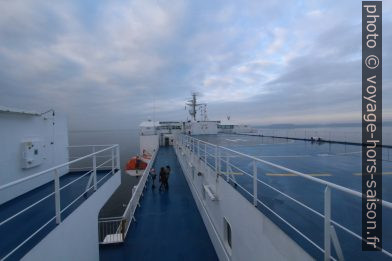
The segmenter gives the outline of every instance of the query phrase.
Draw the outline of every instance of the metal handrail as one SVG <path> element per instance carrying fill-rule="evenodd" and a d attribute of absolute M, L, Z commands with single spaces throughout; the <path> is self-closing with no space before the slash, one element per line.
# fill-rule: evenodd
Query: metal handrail
<path fill-rule="evenodd" d="M 76 202 L 85 195 L 86 192 L 89 191 L 93 188 L 94 188 L 94 185 L 91 185 L 87 190 L 82 193 L 74 200 L 61 210 L 60 213 L 63 213 L 64 212 Z M 97 185 L 98 184 L 103 180 L 110 174 L 115 174 L 111 172 L 113 171 L 110 171 L 97 181 Z"/>
<path fill-rule="evenodd" d="M 100 145 L 70 145 L 66 147 L 69 148 L 79 148 L 94 147 L 102 147 L 115 146 L 118 144 L 102 144 Z"/>
<path fill-rule="evenodd" d="M 157 155 L 157 150 L 152 156 L 147 166 L 142 175 L 142 177 L 139 182 L 135 187 L 136 187 L 130 201 L 129 202 L 126 209 L 125 210 L 123 216 L 123 218 L 127 220 L 128 224 L 128 225 L 125 231 L 125 236 L 127 235 L 129 227 L 131 223 L 132 219 L 134 219 L 134 213 L 136 209 L 136 207 L 139 203 L 141 195 L 148 177 L 151 168 L 154 163 L 156 155 Z"/>
<path fill-rule="evenodd" d="M 228 160 L 228 155 L 221 156 L 221 150 L 236 154 L 240 157 L 251 159 L 253 161 L 253 182 L 260 182 L 286 197 L 320 217 L 324 218 L 324 229 L 325 233 L 324 237 L 324 250 L 297 229 L 258 199 L 257 192 L 257 185 L 254 184 L 254 191 L 253 196 L 250 192 L 228 176 L 228 179 L 232 181 L 249 195 L 254 198 L 254 204 L 260 203 L 263 206 L 302 236 L 318 249 L 324 253 L 324 258 L 330 258 L 336 260 L 330 255 L 331 251 L 329 240 L 331 240 L 335 247 L 337 247 L 336 251 L 339 258 L 343 256 L 336 234 L 334 227 L 331 224 L 335 225 L 355 237 L 366 242 L 368 241 L 342 225 L 331 219 L 330 214 L 330 188 L 333 188 L 351 195 L 362 198 L 364 195 L 357 191 L 317 178 L 305 174 L 261 159 L 221 146 L 216 145 L 187 135 L 182 135 L 182 140 L 178 143 L 184 145 L 185 149 L 188 149 L 192 153 L 196 154 L 195 147 L 197 145 L 197 156 L 200 160 L 203 158 L 200 154 L 201 147 L 200 143 L 205 145 L 203 151 L 204 153 L 204 163 L 219 174 L 221 172 L 220 167 L 221 161 L 225 162 L 227 166 L 234 167 L 244 174 L 252 178 L 252 174 L 249 173 L 222 159 L 225 158 Z M 317 183 L 325 185 L 326 187 L 324 203 L 325 204 L 324 215 L 304 204 L 275 188 L 260 180 L 257 176 L 257 172 L 256 161 L 297 175 Z M 207 155 L 211 156 L 215 158 L 215 166 L 207 162 Z M 206 144 L 214 148 L 216 154 L 208 154 Z M 388 208 L 392 208 L 392 203 L 383 200 L 382 205 Z M 384 249 L 379 248 L 383 253 L 392 258 L 392 253 L 391 253 Z"/>
<path fill-rule="evenodd" d="M 263 181 L 258 178 L 257 177 L 257 181 L 289 199 L 308 210 L 314 214 L 322 218 L 326 217 L 321 213 L 315 210 L 303 203 L 283 192 L 277 189 Z M 346 227 L 331 219 L 331 223 L 360 240 L 363 240 L 364 242 L 368 242 L 368 241 Z M 233 167 L 240 171 L 244 174 L 252 178 L 251 174 L 226 161 L 222 160 L 224 162 L 232 167 Z M 248 194 L 248 195 L 253 196 L 253 195 L 240 185 L 234 180 L 229 177 L 229 179 Z M 390 253 L 384 249 L 381 251 L 391 257 L 391 253 Z"/>
<path fill-rule="evenodd" d="M 93 188 L 94 192 L 97 188 L 97 184 L 101 183 L 109 174 L 113 174 L 120 169 L 119 162 L 120 162 L 119 145 L 112 145 L 110 147 L 100 150 L 79 158 L 50 168 L 27 177 L 4 185 L 0 187 L 1 190 L 29 180 L 54 170 L 54 175 L 53 179 L 55 184 L 55 188 L 54 192 L 50 193 L 17 213 L 0 222 L 0 226 L 1 226 L 37 205 L 50 197 L 54 195 L 55 199 L 55 216 L 53 217 L 24 240 L 17 246 L 3 257 L 1 257 L 1 261 L 9 257 L 33 237 L 54 220 L 56 220 L 57 224 L 61 223 L 61 214 L 73 205 L 89 191 Z M 93 157 L 93 163 L 92 170 L 88 171 L 81 176 L 61 187 L 60 186 L 58 169 L 59 169 L 89 157 Z M 93 176 L 94 180 L 94 183 L 90 185 L 75 199 L 62 209 L 60 206 L 60 191 L 66 188 L 89 174 Z M 97 181 L 96 179 L 97 169 L 108 163 L 110 161 L 112 162 L 111 171 L 109 172 Z M 96 155 L 110 149 L 112 152 L 111 158 L 97 166 L 96 161 Z M 87 147 L 93 147 L 94 151 L 96 146 L 102 146 L 100 145 L 91 145 Z M 114 168 L 116 159 L 116 168 Z M 114 151 L 116 148 L 116 156 Z"/>
<path fill-rule="evenodd" d="M 95 156 L 98 158 L 104 158 L 111 157 L 111 155 L 105 155 L 101 156 Z M 77 159 L 81 156 L 76 156 L 74 157 L 69 157 L 69 159 Z"/>
<path fill-rule="evenodd" d="M 122 239 L 120 240 L 122 243 L 127 235 L 129 228 L 131 224 L 134 219 L 134 214 L 139 203 L 144 188 L 151 168 L 154 163 L 157 152 L 154 152 L 146 167 L 141 176 L 140 180 L 136 186 L 134 186 L 133 192 L 130 200 L 128 203 L 126 208 L 123 213 L 122 217 L 113 217 L 99 218 L 99 223 L 119 222 L 119 220 L 123 221 L 122 225 L 124 230 Z M 100 244 L 118 243 L 119 241 L 111 242 L 104 242 L 100 240 Z M 106 234 L 103 232 L 99 231 L 99 235 Z M 100 224 L 98 229 L 101 230 Z M 102 240 L 105 238 L 103 236 Z"/>
<path fill-rule="evenodd" d="M 99 221 L 104 221 L 108 220 L 108 221 L 112 220 L 116 220 L 121 219 L 124 217 L 122 216 L 118 216 L 114 217 L 109 217 L 99 218 Z"/>
<path fill-rule="evenodd" d="M 33 237 L 57 218 L 54 216 L 50 219 L 43 225 L 34 232 L 22 242 L 15 248 L 5 256 L 4 257 L 3 256 L 1 260 L 4 260 L 9 257 L 14 253 L 21 247 L 26 243 Z M 61 211 L 61 213 L 65 211 L 67 209 L 83 196 L 84 196 L 84 193 L 82 193 L 77 199 L 73 201 Z M 98 181 L 98 183 L 102 181 L 109 173 L 108 173 Z M 87 190 L 89 190 L 94 187 L 93 185 Z"/>
<path fill-rule="evenodd" d="M 14 218 L 19 215 L 23 213 L 32 208 L 46 199 L 54 195 L 55 193 L 56 192 L 51 192 L 53 193 L 50 193 L 39 200 L 30 205 L 17 213 L 6 219 L 0 222 L 0 226 L 1 226 Z M 93 171 L 89 171 L 87 172 L 78 178 L 68 183 L 62 187 L 61 186 L 60 191 L 73 184 L 92 172 Z"/>
<path fill-rule="evenodd" d="M 27 207 L 10 217 L 0 222 L 0 226 L 1 226 L 11 220 L 15 217 L 19 215 L 32 208 L 46 199 L 55 194 L 55 192 L 52 192 L 47 195 L 39 200 L 33 203 Z M 90 174 L 94 171 L 93 170 L 89 170 L 91 171 L 88 171 L 76 179 L 70 182 L 63 186 L 59 189 L 60 191 L 66 188 L 80 180 L 89 174 Z M 97 166 L 97 169 L 103 165 L 102 163 L 101 165 Z M 106 162 L 105 162 L 106 164 L 109 160 Z M 100 180 L 102 180 L 101 178 Z M 106 175 L 105 176 L 106 178 Z M 98 182 L 99 184 L 99 181 Z"/>
<path fill-rule="evenodd" d="M 343 192 L 362 198 L 367 196 L 357 191 L 338 185 L 334 183 L 330 182 L 314 177 L 308 175 L 288 168 L 284 167 L 262 159 L 233 150 L 222 146 L 220 146 L 191 137 L 193 139 L 202 143 L 213 146 L 213 147 L 217 147 L 221 149 L 226 150 L 239 155 L 243 157 L 251 159 L 256 161 L 279 169 L 285 171 L 295 174 L 302 177 L 313 181 L 317 183 L 322 184 Z M 381 200 L 383 206 L 384 206 L 392 209 L 392 203 L 387 201 Z M 207 153 L 209 155 L 215 157 L 215 155 Z"/>
<path fill-rule="evenodd" d="M 109 147 L 98 151 L 68 162 L 61 164 L 58 165 L 45 170 L 34 174 L 24 178 L 8 183 L 4 185 L 0 186 L 0 191 L 7 188 L 21 183 L 34 178 L 42 175 L 49 172 L 57 170 L 60 168 L 65 167 L 69 165 L 85 159 L 93 156 L 108 150 L 118 147 L 118 145 L 113 145 Z"/>

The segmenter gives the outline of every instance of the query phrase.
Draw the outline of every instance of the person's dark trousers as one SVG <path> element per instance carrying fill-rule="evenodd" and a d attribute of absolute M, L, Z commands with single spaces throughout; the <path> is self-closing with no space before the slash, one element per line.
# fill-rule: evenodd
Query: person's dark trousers
<path fill-rule="evenodd" d="M 159 189 L 159 190 L 163 190 L 161 189 L 165 190 L 166 186 L 164 182 L 161 182 Z"/>

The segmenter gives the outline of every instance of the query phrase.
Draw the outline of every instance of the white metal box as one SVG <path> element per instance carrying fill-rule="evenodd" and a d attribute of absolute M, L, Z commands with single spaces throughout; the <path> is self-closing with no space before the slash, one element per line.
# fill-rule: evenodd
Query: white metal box
<path fill-rule="evenodd" d="M 42 140 L 36 139 L 29 139 L 31 140 L 26 140 L 22 141 L 22 168 L 25 169 L 31 168 L 39 165 L 43 162 L 44 158 L 44 148 Z"/>

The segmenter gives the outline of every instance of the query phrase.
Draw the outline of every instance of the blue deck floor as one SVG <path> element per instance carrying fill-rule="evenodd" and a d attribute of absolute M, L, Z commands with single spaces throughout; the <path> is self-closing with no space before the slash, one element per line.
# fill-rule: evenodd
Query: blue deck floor
<path fill-rule="evenodd" d="M 0 260 L 20 244 L 48 221 L 55 216 L 55 204 L 54 195 L 53 195 L 6 223 L 0 226 Z M 48 195 L 54 191 L 54 182 L 52 181 L 11 200 L 1 205 L 0 206 L 0 223 Z M 85 189 L 89 176 L 87 175 L 61 191 L 60 197 L 61 199 L 61 211 L 80 195 Z M 7 260 L 18 260 L 22 257 L 37 244 L 52 230 L 56 227 L 55 219 L 42 230 L 28 241 L 12 255 L 7 258 Z M 86 172 L 72 172 L 60 178 L 60 188 L 82 176 Z M 63 220 L 75 209 L 86 200 L 87 197 L 82 197 L 69 208 L 61 214 Z M 101 186 L 112 175 L 106 175 L 111 171 L 105 170 L 103 171 L 97 171 L 97 181 L 101 180 L 97 187 Z"/>
<path fill-rule="evenodd" d="M 124 243 L 116 245 L 106 245 L 100 247 L 100 260 L 168 260 L 172 261 L 181 260 L 193 260 L 197 261 L 204 260 L 218 260 L 216 253 L 207 232 L 182 171 L 174 151 L 173 147 L 160 147 L 153 167 L 158 171 L 160 167 L 170 165 L 172 170 L 169 181 L 169 190 L 161 193 L 158 189 L 159 185 L 153 190 L 150 182 L 141 200 L 141 207 L 136 210 L 136 218 L 137 222 L 133 222 Z"/>

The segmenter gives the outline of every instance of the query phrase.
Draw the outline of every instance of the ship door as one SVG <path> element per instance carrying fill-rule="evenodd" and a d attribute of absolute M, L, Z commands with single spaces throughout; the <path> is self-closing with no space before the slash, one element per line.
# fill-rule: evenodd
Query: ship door
<path fill-rule="evenodd" d="M 170 141 L 169 137 L 165 137 L 165 146 L 169 146 L 170 145 Z"/>

